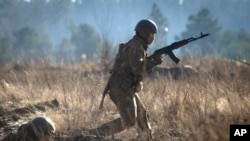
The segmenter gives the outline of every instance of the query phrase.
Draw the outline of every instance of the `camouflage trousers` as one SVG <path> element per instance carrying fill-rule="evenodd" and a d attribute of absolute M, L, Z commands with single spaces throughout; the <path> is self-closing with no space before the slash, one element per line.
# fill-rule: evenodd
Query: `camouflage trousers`
<path fill-rule="evenodd" d="M 151 132 L 151 127 L 148 120 L 148 114 L 138 95 L 133 88 L 124 89 L 118 86 L 111 86 L 109 95 L 111 99 L 115 104 L 119 112 L 120 116 L 120 118 L 115 119 L 100 126 L 100 127 L 96 128 L 96 130 L 100 136 L 107 136 L 112 135 L 116 133 L 118 133 L 124 130 L 134 126 L 137 125 L 138 136 L 139 138 L 143 137 L 146 138 L 145 141 L 150 140 L 152 139 Z"/>

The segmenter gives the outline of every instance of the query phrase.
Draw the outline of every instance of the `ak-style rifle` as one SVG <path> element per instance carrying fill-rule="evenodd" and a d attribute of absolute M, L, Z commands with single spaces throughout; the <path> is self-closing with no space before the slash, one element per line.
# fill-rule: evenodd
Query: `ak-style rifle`
<path fill-rule="evenodd" d="M 150 60 L 156 57 L 157 56 L 164 54 L 169 56 L 176 64 L 180 61 L 180 59 L 176 57 L 176 56 L 173 52 L 174 49 L 177 49 L 189 43 L 202 38 L 210 35 L 209 33 L 203 34 L 202 31 L 200 37 L 191 37 L 187 39 L 184 39 L 180 41 L 175 42 L 168 46 L 166 46 L 157 50 L 150 56 L 147 58 Z"/>

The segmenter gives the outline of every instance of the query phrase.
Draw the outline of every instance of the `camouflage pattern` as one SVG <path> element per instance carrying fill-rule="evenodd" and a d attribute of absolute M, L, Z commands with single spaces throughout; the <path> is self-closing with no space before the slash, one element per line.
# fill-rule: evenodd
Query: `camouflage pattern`
<path fill-rule="evenodd" d="M 54 124 L 53 123 L 50 119 L 43 117 L 36 117 L 31 121 L 27 123 L 22 125 L 17 129 L 17 134 L 11 133 L 2 140 L 5 141 L 55 141 L 53 134 L 55 130 Z"/>
<path fill-rule="evenodd" d="M 110 78 L 107 85 L 109 91 L 109 95 L 111 99 L 115 104 L 118 110 L 121 117 L 104 124 L 96 129 L 95 130 L 99 136 L 108 136 L 120 132 L 133 126 L 137 124 L 138 134 L 139 137 L 145 137 L 141 140 L 151 140 L 151 129 L 148 118 L 148 114 L 137 93 L 142 89 L 142 81 L 149 71 L 151 71 L 153 67 L 160 63 L 153 60 L 147 60 L 147 49 L 148 47 L 144 39 L 136 35 L 129 41 L 125 44 L 120 44 L 119 50 L 117 54 Z"/>

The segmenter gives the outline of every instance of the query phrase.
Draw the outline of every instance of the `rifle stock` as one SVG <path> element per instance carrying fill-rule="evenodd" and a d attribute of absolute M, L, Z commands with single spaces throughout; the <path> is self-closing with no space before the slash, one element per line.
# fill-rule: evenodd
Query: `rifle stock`
<path fill-rule="evenodd" d="M 173 52 L 173 50 L 183 46 L 191 42 L 202 38 L 210 35 L 209 33 L 203 34 L 202 31 L 200 37 L 194 38 L 196 37 L 190 37 L 190 38 L 175 42 L 168 46 L 166 46 L 157 50 L 150 56 L 147 58 L 150 60 L 156 57 L 157 56 L 164 54 L 169 56 L 177 65 L 178 63 L 180 60 L 180 59 L 176 57 L 176 56 Z"/>

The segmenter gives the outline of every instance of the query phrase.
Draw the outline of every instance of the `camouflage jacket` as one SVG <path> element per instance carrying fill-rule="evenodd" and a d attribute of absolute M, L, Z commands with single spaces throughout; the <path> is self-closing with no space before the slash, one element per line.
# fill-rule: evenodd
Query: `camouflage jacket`
<path fill-rule="evenodd" d="M 120 44 L 118 52 L 115 61 L 112 71 L 112 75 L 118 79 L 113 80 L 116 81 L 124 81 L 132 85 L 128 85 L 128 87 L 137 83 L 138 82 L 142 81 L 143 79 L 147 74 L 149 72 L 153 69 L 152 68 L 158 65 L 154 60 L 148 60 L 147 55 L 147 49 L 148 47 L 145 40 L 137 36 L 134 36 L 131 40 L 124 44 L 125 43 Z"/>

